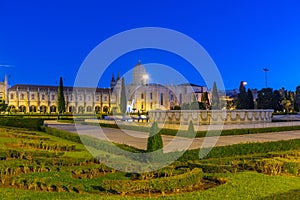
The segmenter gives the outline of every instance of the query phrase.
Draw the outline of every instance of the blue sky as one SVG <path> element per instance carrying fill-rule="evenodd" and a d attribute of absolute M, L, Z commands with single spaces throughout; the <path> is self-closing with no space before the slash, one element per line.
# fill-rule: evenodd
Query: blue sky
<path fill-rule="evenodd" d="M 60 75 L 64 77 L 65 85 L 73 85 L 79 67 L 88 54 L 101 42 L 113 35 L 129 29 L 143 27 L 162 27 L 172 29 L 186 34 L 202 45 L 210 55 L 218 67 L 227 89 L 238 88 L 241 80 L 247 81 L 250 88 L 261 88 L 265 86 L 263 67 L 269 68 L 268 78 L 269 86 L 276 89 L 283 87 L 294 90 L 300 83 L 300 5 L 299 0 L 283 1 L 258 1 L 254 0 L 236 1 L 231 0 L 223 1 L 177 1 L 130 1 L 29 1 L 8 1 L 0 0 L 0 66 L 0 77 L 10 73 L 10 84 L 24 83 L 29 84 L 56 85 Z M 196 75 L 190 65 L 185 61 L 167 53 L 149 50 L 133 52 L 121 57 L 112 64 L 101 79 L 100 86 L 108 86 L 112 71 L 125 73 L 136 64 L 139 58 L 144 63 L 156 62 L 170 66 L 179 71 L 192 83 L 203 84 L 201 77 Z M 163 80 L 169 81 L 164 75 Z"/>

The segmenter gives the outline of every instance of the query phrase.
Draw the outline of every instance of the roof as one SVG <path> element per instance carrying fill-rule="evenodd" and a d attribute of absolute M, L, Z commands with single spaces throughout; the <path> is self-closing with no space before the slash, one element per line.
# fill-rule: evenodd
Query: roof
<path fill-rule="evenodd" d="M 206 87 L 204 86 L 203 86 L 191 83 L 184 83 L 182 84 L 177 85 L 180 86 L 186 86 L 199 87 Z"/>
<path fill-rule="evenodd" d="M 17 84 L 8 89 L 9 90 L 18 90 L 16 89 L 23 90 L 28 90 L 26 89 L 33 90 L 43 90 L 58 91 L 58 88 L 59 86 L 36 85 L 22 84 Z M 96 92 L 107 92 L 111 90 L 110 88 L 101 88 L 83 87 L 78 87 L 64 86 L 64 90 L 71 91 L 73 91 L 73 89 L 84 90 L 92 90 L 92 91 L 96 90 Z"/>

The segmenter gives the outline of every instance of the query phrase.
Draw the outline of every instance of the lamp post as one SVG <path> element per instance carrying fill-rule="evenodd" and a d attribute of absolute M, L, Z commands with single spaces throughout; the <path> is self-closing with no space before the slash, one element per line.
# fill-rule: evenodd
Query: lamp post
<path fill-rule="evenodd" d="M 148 74 L 144 74 L 142 77 L 143 81 L 143 84 L 145 88 L 144 102 L 145 104 L 144 110 L 146 111 L 146 107 L 147 107 L 146 105 L 147 101 L 146 103 L 147 94 L 146 96 L 147 89 L 147 85 L 146 85 L 149 78 L 149 75 Z"/>
<path fill-rule="evenodd" d="M 263 70 L 265 73 L 265 80 L 266 88 L 268 88 L 267 79 L 267 72 L 270 71 L 268 68 L 263 68 Z"/>

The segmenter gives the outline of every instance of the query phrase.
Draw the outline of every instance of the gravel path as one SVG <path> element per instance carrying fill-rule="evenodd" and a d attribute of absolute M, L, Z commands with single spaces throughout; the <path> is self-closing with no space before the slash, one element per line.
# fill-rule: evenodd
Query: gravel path
<path fill-rule="evenodd" d="M 243 143 L 258 142 L 264 142 L 286 140 L 296 139 L 300 139 L 300 130 L 298 131 L 289 131 L 269 133 L 242 135 L 227 136 L 213 137 L 197 138 L 191 139 L 179 137 L 169 136 L 163 136 L 164 148 L 164 152 L 168 152 L 172 151 L 190 149 L 196 149 L 201 147 L 205 147 L 224 146 Z M 142 149 L 146 149 L 147 143 L 148 133 L 136 131 L 128 130 L 124 130 L 109 128 L 101 128 L 101 130 L 98 126 L 84 125 L 76 125 L 74 124 L 60 123 L 53 121 L 44 121 L 50 127 L 51 127 L 79 134 L 80 135 L 86 135 L 97 138 L 103 140 L 107 140 L 118 143 L 122 144 L 126 144 L 132 146 Z M 278 124 L 274 123 L 274 126 L 278 126 Z"/>

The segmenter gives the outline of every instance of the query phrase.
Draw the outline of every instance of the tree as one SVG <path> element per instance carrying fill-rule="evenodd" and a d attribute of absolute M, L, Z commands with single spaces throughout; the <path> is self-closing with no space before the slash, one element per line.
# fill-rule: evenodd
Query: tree
<path fill-rule="evenodd" d="M 8 104 L 6 104 L 4 100 L 0 100 L 0 112 L 5 112 L 7 110 L 8 106 Z"/>
<path fill-rule="evenodd" d="M 162 138 L 159 132 L 159 128 L 158 127 L 157 122 L 153 122 L 152 127 L 151 125 L 149 137 L 147 143 L 147 152 L 153 152 L 159 150 L 163 150 L 163 143 Z"/>
<path fill-rule="evenodd" d="M 277 90 L 276 89 L 273 93 L 272 106 L 272 107 L 274 110 L 275 111 L 283 111 L 282 101 L 282 97 L 279 91 Z"/>
<path fill-rule="evenodd" d="M 271 104 L 272 96 L 273 92 L 271 88 L 264 88 L 259 91 L 258 90 L 257 106 L 258 109 L 271 109 Z"/>
<path fill-rule="evenodd" d="M 250 89 L 248 89 L 247 93 L 249 104 L 248 105 L 248 109 L 254 109 L 255 105 L 254 107 L 254 102 L 252 90 Z"/>
<path fill-rule="evenodd" d="M 279 92 L 274 93 L 272 88 L 263 88 L 262 90 L 258 91 L 257 106 L 258 109 L 273 109 L 275 110 L 278 104 L 281 100 Z"/>
<path fill-rule="evenodd" d="M 192 110 L 199 110 L 200 109 L 199 106 L 199 102 L 197 101 L 193 101 L 192 103 L 191 101 L 190 108 Z"/>
<path fill-rule="evenodd" d="M 194 126 L 192 121 L 190 121 L 189 124 L 188 129 L 186 135 L 186 137 L 190 138 L 194 138 L 196 135 L 194 130 Z"/>
<path fill-rule="evenodd" d="M 188 103 L 182 103 L 181 105 L 181 109 L 184 110 L 190 110 L 190 104 Z"/>
<path fill-rule="evenodd" d="M 245 88 L 244 83 L 245 82 L 241 81 L 239 89 L 239 92 L 237 102 L 237 108 L 240 109 L 248 109 L 249 107 L 249 99 Z"/>
<path fill-rule="evenodd" d="M 120 102 L 120 110 L 122 115 L 126 115 L 125 114 L 127 110 L 127 102 L 126 93 L 125 84 L 124 77 L 122 77 L 121 84 L 121 94 L 120 99 L 121 97 Z"/>
<path fill-rule="evenodd" d="M 202 92 L 201 98 L 201 102 L 205 105 L 206 109 L 209 109 L 210 105 L 210 104 L 208 96 L 208 92 L 204 92 L 203 94 Z"/>
<path fill-rule="evenodd" d="M 215 81 L 213 85 L 212 94 L 211 101 L 212 109 L 220 109 L 220 102 L 217 86 Z"/>
<path fill-rule="evenodd" d="M 294 107 L 295 111 L 299 112 L 300 110 L 300 86 L 297 86 L 295 94 L 294 105 Z"/>
<path fill-rule="evenodd" d="M 65 112 L 65 100 L 64 96 L 63 81 L 61 76 L 60 79 L 60 80 L 58 92 L 58 111 L 60 114 Z"/>
<path fill-rule="evenodd" d="M 294 92 L 293 92 L 286 90 L 283 88 L 281 92 L 282 92 L 281 99 L 281 104 L 283 107 L 283 109 L 286 113 L 291 112 L 294 110 Z"/>

